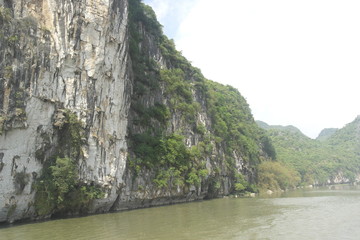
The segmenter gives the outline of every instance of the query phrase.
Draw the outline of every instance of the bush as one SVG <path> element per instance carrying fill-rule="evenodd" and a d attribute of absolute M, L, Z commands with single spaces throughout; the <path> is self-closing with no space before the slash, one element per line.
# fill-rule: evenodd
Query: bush
<path fill-rule="evenodd" d="M 73 162 L 68 158 L 57 158 L 56 161 L 55 165 L 50 167 L 52 179 L 53 184 L 55 185 L 57 198 L 56 201 L 58 205 L 62 205 L 65 199 L 66 194 L 67 194 L 75 188 L 77 175 L 75 171 L 76 171 L 76 168 Z"/>
<path fill-rule="evenodd" d="M 246 188 L 243 184 L 239 183 L 235 183 L 235 191 L 237 192 L 241 192 L 245 190 Z"/>
<path fill-rule="evenodd" d="M 279 162 L 267 161 L 261 163 L 258 167 L 258 183 L 261 188 L 273 190 L 277 190 L 281 189 L 284 190 L 295 187 L 299 184 L 301 179 L 298 173 L 294 170 L 284 166 Z"/>
<path fill-rule="evenodd" d="M 57 157 L 55 163 L 47 168 L 45 168 L 43 174 L 38 180 L 35 186 L 36 190 L 37 190 L 35 198 L 35 208 L 40 216 L 48 215 L 57 212 L 77 211 L 87 207 L 91 200 L 96 199 L 103 198 L 104 194 L 99 186 L 91 185 L 90 186 L 82 184 L 77 178 L 77 168 L 75 163 L 69 158 L 63 158 Z"/>
<path fill-rule="evenodd" d="M 154 106 L 149 108 L 149 115 L 157 120 L 161 123 L 166 125 L 167 123 L 167 121 L 170 117 L 170 112 L 168 108 L 164 105 L 159 103 L 156 103 Z"/>
<path fill-rule="evenodd" d="M 133 144 L 133 150 L 137 157 L 129 160 L 129 165 L 136 175 L 139 174 L 143 167 L 150 169 L 156 169 L 157 171 L 154 183 L 160 188 L 176 186 L 181 186 L 185 183 L 198 186 L 201 182 L 201 179 L 207 175 L 207 171 L 203 165 L 197 164 L 196 159 L 201 154 L 194 148 L 190 149 L 185 146 L 183 136 L 178 134 L 174 134 L 167 136 L 154 136 L 148 133 L 143 134 L 137 134 L 132 136 Z"/>
<path fill-rule="evenodd" d="M 233 192 L 236 193 L 244 193 L 248 192 L 257 193 L 258 191 L 257 187 L 255 185 L 251 184 L 247 181 L 245 180 L 243 175 L 235 171 L 234 176 L 235 174 L 234 187 Z"/>

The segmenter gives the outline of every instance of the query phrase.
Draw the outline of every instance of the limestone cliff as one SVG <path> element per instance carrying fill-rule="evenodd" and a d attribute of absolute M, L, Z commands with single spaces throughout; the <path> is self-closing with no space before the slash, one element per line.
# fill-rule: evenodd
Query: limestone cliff
<path fill-rule="evenodd" d="M 23 219 L 48 218 L 57 214 L 73 215 L 118 210 L 221 196 L 234 191 L 237 184 L 250 188 L 256 177 L 254 168 L 257 163 L 269 157 L 264 146 L 267 140 L 255 123 L 246 102 L 235 89 L 208 81 L 175 50 L 173 43 L 164 36 L 152 10 L 137 0 L 92 0 L 88 1 L 50 0 L 0 0 L 0 222 L 11 222 Z"/>

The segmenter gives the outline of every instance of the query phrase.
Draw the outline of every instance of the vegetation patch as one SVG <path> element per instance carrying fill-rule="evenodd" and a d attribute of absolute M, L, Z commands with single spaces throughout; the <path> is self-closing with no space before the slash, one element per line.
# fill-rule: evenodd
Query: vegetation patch
<path fill-rule="evenodd" d="M 61 158 L 57 157 L 54 164 L 45 169 L 42 175 L 38 180 L 36 187 L 35 209 L 40 216 L 52 215 L 50 214 L 56 213 L 77 212 L 86 209 L 91 200 L 103 198 L 104 194 L 99 186 L 83 184 L 78 178 L 76 163 L 72 160 L 68 158 Z"/>
<path fill-rule="evenodd" d="M 134 159 L 129 159 L 130 166 L 136 174 L 144 167 L 156 170 L 156 175 L 153 182 L 160 188 L 180 186 L 184 186 L 185 183 L 198 186 L 201 182 L 201 179 L 206 176 L 207 172 L 204 165 L 198 160 L 199 155 L 191 149 L 189 149 L 185 146 L 183 136 L 176 134 L 164 137 L 159 136 L 155 137 L 148 134 L 138 134 L 133 137 L 134 143 L 133 150 L 137 157 Z"/>
<path fill-rule="evenodd" d="M 57 151 L 58 157 L 68 157 L 72 159 L 78 159 L 82 156 L 82 152 L 81 148 L 85 143 L 85 130 L 82 122 L 78 119 L 77 114 L 68 110 L 63 110 L 64 118 L 63 124 L 59 128 L 59 148 Z"/>
<path fill-rule="evenodd" d="M 251 164 L 256 164 L 260 163 L 260 151 L 263 149 L 261 144 L 262 140 L 267 140 L 265 132 L 262 129 L 258 128 L 253 118 L 249 107 L 246 101 L 235 88 L 229 86 L 225 86 L 211 81 L 207 81 L 207 99 L 207 105 L 212 118 L 214 138 L 218 143 L 224 143 L 228 156 L 232 156 L 233 151 L 236 150 L 241 153 L 244 160 Z M 267 141 L 269 151 L 265 153 L 270 157 L 275 158 L 275 154 L 271 150 L 271 143 Z"/>
<path fill-rule="evenodd" d="M 82 155 L 81 147 L 85 144 L 84 140 L 85 136 L 85 131 L 82 123 L 77 117 L 77 115 L 69 110 L 62 110 L 65 117 L 62 125 L 58 125 L 59 146 L 54 156 L 44 163 L 42 175 L 38 178 L 35 184 L 36 193 L 35 200 L 35 208 L 39 216 L 44 216 L 51 215 L 55 213 L 61 214 L 70 212 L 71 213 L 86 211 L 92 200 L 101 198 L 105 195 L 101 187 L 94 184 L 85 184 L 78 179 L 78 161 Z"/>
<path fill-rule="evenodd" d="M 235 177 L 233 193 L 238 194 L 245 194 L 250 192 L 251 193 L 255 193 L 259 192 L 258 187 L 254 184 L 252 184 L 245 180 L 243 175 L 239 173 L 235 172 L 237 173 L 234 173 Z"/>
<path fill-rule="evenodd" d="M 258 177 L 259 187 L 263 189 L 277 190 L 281 190 L 292 189 L 299 185 L 301 179 L 298 173 L 292 169 L 284 166 L 279 162 L 266 161 L 268 162 L 262 162 L 258 167 Z"/>

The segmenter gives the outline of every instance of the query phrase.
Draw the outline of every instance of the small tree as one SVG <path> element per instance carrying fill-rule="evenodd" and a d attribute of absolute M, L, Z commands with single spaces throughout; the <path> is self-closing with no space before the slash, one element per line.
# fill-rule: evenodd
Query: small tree
<path fill-rule="evenodd" d="M 68 158 L 60 158 L 58 157 L 54 166 L 51 166 L 50 168 L 53 178 L 53 182 L 56 188 L 57 192 L 57 198 L 56 200 L 58 205 L 62 206 L 60 205 L 64 202 L 65 195 L 75 188 L 76 182 L 76 174 L 74 170 L 76 170 L 76 168 L 73 162 Z"/>

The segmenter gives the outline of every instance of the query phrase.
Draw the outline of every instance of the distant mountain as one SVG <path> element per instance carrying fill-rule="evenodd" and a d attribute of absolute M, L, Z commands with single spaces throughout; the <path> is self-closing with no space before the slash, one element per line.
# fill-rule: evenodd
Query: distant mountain
<path fill-rule="evenodd" d="M 326 128 L 322 130 L 316 139 L 322 141 L 326 140 L 334 134 L 338 129 L 339 128 Z"/>
<path fill-rule="evenodd" d="M 340 129 L 333 134 L 329 140 L 333 143 L 340 142 L 347 142 L 355 140 L 353 139 L 359 140 L 360 138 L 360 116 L 358 116 L 353 122 L 349 123 L 344 127 Z"/>
<path fill-rule="evenodd" d="M 309 138 L 303 134 L 296 127 L 290 126 L 283 127 L 281 126 L 272 126 L 260 121 L 256 122 L 259 126 L 266 130 L 275 148 L 277 159 L 285 165 L 296 170 L 300 175 L 303 183 L 312 184 L 319 184 L 336 183 L 353 181 L 360 176 L 360 117 L 358 116 L 355 120 L 344 127 L 340 129 L 324 129 L 316 140 Z"/>

